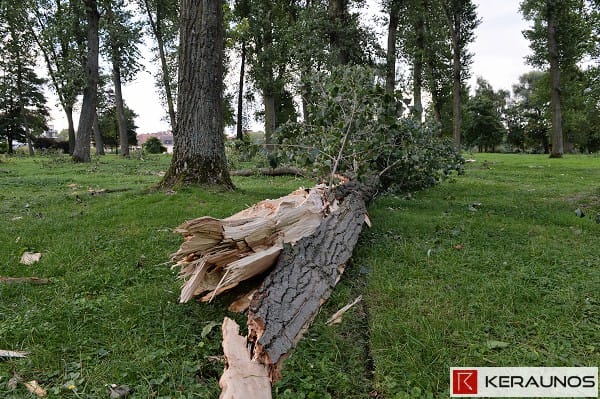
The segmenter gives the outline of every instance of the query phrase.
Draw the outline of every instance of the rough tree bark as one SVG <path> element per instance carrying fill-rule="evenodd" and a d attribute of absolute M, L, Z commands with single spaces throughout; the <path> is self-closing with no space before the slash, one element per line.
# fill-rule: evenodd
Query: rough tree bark
<path fill-rule="evenodd" d="M 249 341 L 254 344 L 253 358 L 269 367 L 270 376 L 273 381 L 279 379 L 282 362 L 293 349 L 314 318 L 322 304 L 327 300 L 340 278 L 356 244 L 365 221 L 366 203 L 373 194 L 372 187 L 350 185 L 337 192 L 338 198 L 343 199 L 338 208 L 329 215 L 312 235 L 303 238 L 293 245 L 285 245 L 274 268 L 254 295 L 250 304 L 248 317 Z"/>
<path fill-rule="evenodd" d="M 547 34 L 551 82 L 551 99 L 552 121 L 552 148 L 550 158 L 562 158 L 564 149 L 562 126 L 562 121 L 560 87 L 560 71 L 558 47 L 556 37 L 556 16 L 553 10 L 549 10 L 547 17 Z"/>
<path fill-rule="evenodd" d="M 96 112 L 97 98 L 97 87 L 99 76 L 98 66 L 99 50 L 99 23 L 100 15 L 97 8 L 97 0 L 85 0 L 86 15 L 87 21 L 88 48 L 85 67 L 86 83 L 84 91 L 81 113 L 79 121 L 75 146 L 72 157 L 75 162 L 91 162 L 90 147 L 91 136 L 93 131 L 93 123 Z"/>
<path fill-rule="evenodd" d="M 223 0 L 181 0 L 179 64 L 179 79 L 177 125 L 174 134 L 174 150 L 171 164 L 161 183 L 163 188 L 168 188 L 183 184 L 204 184 L 219 185 L 229 188 L 233 188 L 227 167 L 224 143 L 223 106 Z"/>

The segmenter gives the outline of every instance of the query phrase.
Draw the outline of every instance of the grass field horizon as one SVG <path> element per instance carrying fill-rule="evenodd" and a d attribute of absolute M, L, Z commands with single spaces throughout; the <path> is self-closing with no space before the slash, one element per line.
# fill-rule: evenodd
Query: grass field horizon
<path fill-rule="evenodd" d="M 429 190 L 405 195 L 381 194 L 369 208 L 373 228 L 364 230 L 347 273 L 284 368 L 284 379 L 273 388 L 275 398 L 441 398 L 449 395 L 448 368 L 454 366 L 597 366 L 600 362 L 600 252 L 598 248 L 600 226 L 595 219 L 600 212 L 600 157 L 578 155 L 552 160 L 543 155 L 468 154 L 477 161 L 466 166 L 466 173 Z M 49 398 L 106 398 L 108 384 L 129 385 L 133 398 L 216 398 L 223 364 L 214 358 L 222 353 L 218 324 L 226 314 L 245 324 L 245 316 L 227 313 L 227 296 L 210 304 L 177 304 L 179 283 L 166 262 L 182 241 L 171 230 L 185 220 L 205 215 L 224 218 L 262 199 L 278 197 L 313 181 L 287 177 L 235 177 L 236 192 L 226 192 L 203 188 L 184 188 L 173 193 L 153 190 L 168 166 L 169 156 L 123 159 L 113 156 L 94 158 L 91 164 L 72 164 L 67 156 L 0 158 L 2 222 L 0 229 L 0 276 L 50 278 L 49 285 L 0 284 L 0 349 L 28 351 L 28 358 L 0 361 L 0 398 L 32 398 L 20 382 L 13 390 L 13 381 L 37 381 L 47 389 Z M 329 316 L 361 293 L 364 302 L 347 313 L 339 326 L 327 327 L 324 323 Z M 18 262 L 25 250 L 43 253 L 40 262 L 27 266 Z M 585 212 L 583 219 L 575 216 L 575 208 Z"/>

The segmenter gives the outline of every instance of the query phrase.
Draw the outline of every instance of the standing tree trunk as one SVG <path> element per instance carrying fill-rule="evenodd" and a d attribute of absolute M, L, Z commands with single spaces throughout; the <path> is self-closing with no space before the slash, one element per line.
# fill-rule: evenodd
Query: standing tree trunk
<path fill-rule="evenodd" d="M 422 115 L 423 111 L 422 98 L 423 74 L 423 63 L 425 47 L 425 23 L 423 14 L 420 14 L 417 19 L 416 26 L 416 43 L 413 65 L 413 110 L 416 121 L 422 122 Z"/>
<path fill-rule="evenodd" d="M 113 80 L 115 99 L 116 117 L 119 134 L 119 140 L 122 157 L 129 157 L 129 147 L 127 129 L 127 125 L 123 100 L 122 93 L 121 71 L 117 55 L 113 54 L 112 60 L 113 72 L 112 74 Z"/>
<path fill-rule="evenodd" d="M 459 41 L 460 41 L 460 29 L 461 25 L 460 16 L 455 16 L 452 18 L 447 10 L 448 20 L 448 25 L 450 29 L 450 33 L 452 45 L 453 61 L 453 70 L 452 75 L 453 79 L 453 134 L 455 149 L 460 152 L 461 146 L 461 127 L 462 123 L 461 106 L 462 99 L 461 94 L 462 87 L 461 80 L 461 49 Z"/>
<path fill-rule="evenodd" d="M 148 0 L 144 0 L 144 2 L 148 17 L 151 29 L 157 42 L 162 73 L 162 79 L 166 98 L 171 129 L 174 131 L 176 127 L 176 115 L 173 96 L 169 76 L 169 69 L 166 56 L 164 35 L 163 37 L 161 8 L 160 4 L 157 4 L 157 18 L 154 20 Z"/>
<path fill-rule="evenodd" d="M 88 44 L 85 73 L 86 77 L 86 85 L 84 92 L 81 113 L 77 133 L 75 148 L 72 157 L 75 162 L 91 162 L 90 146 L 94 117 L 96 113 L 97 93 L 97 87 L 99 76 L 98 66 L 99 50 L 99 23 L 100 15 L 97 8 L 97 0 L 84 0 L 86 9 Z"/>
<path fill-rule="evenodd" d="M 387 42 L 386 65 L 386 92 L 393 93 L 395 89 L 396 81 L 396 46 L 399 17 L 400 0 L 392 0 L 390 5 L 389 20 Z"/>
<path fill-rule="evenodd" d="M 330 22 L 330 29 L 329 34 L 330 44 L 335 57 L 335 61 L 337 65 L 348 65 L 350 58 L 347 47 L 344 44 L 344 35 L 341 29 L 347 24 L 347 0 L 328 0 L 328 15 Z"/>
<path fill-rule="evenodd" d="M 548 51 L 550 68 L 551 82 L 551 99 L 552 121 L 552 148 L 550 158 L 560 158 L 563 156 L 564 148 L 562 126 L 561 101 L 560 90 L 560 71 L 558 45 L 556 39 L 556 16 L 553 10 L 549 10 L 547 17 L 547 29 Z"/>
<path fill-rule="evenodd" d="M 180 25 L 179 78 L 177 125 L 175 130 L 173 155 L 170 167 L 161 184 L 164 188 L 181 185 L 202 184 L 221 185 L 229 188 L 233 188 L 227 167 L 224 142 L 223 109 L 223 33 L 223 1 L 215 0 L 180 0 Z"/>
<path fill-rule="evenodd" d="M 103 138 L 100 132 L 97 111 L 94 117 L 93 126 L 94 134 L 96 145 L 96 155 L 105 155 Z"/>
<path fill-rule="evenodd" d="M 238 140 L 243 140 L 243 102 L 244 80 L 245 71 L 246 51 L 246 45 L 245 41 L 242 41 L 241 46 L 240 74 L 239 83 L 238 95 L 237 114 L 237 119 L 236 134 Z"/>
<path fill-rule="evenodd" d="M 269 90 L 265 90 L 263 93 L 263 98 L 265 113 L 265 141 L 266 149 L 270 151 L 273 150 L 273 135 L 276 129 L 276 118 L 275 95 Z"/>
<path fill-rule="evenodd" d="M 76 136 L 75 131 L 73 115 L 73 104 L 63 106 L 67 118 L 68 126 L 68 134 L 69 150 L 69 154 L 72 155 L 74 151 L 75 147 Z"/>

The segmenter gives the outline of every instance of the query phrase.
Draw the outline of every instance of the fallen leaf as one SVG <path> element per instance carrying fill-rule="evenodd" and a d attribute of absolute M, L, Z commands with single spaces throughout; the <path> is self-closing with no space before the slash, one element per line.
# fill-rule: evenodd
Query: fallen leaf
<path fill-rule="evenodd" d="M 66 186 L 74 190 L 77 189 L 78 185 L 74 183 L 70 183 L 72 184 L 69 184 Z"/>
<path fill-rule="evenodd" d="M 488 340 L 486 343 L 487 348 L 490 349 L 502 349 L 508 347 L 510 344 L 506 342 L 494 340 Z"/>
<path fill-rule="evenodd" d="M 14 217 L 10 220 L 13 221 L 17 221 L 23 219 L 23 217 L 19 216 L 15 216 L 17 217 Z"/>
<path fill-rule="evenodd" d="M 23 383 L 25 387 L 29 390 L 30 393 L 34 394 L 39 397 L 44 397 L 47 395 L 47 391 L 42 387 L 41 387 L 37 381 L 33 380 L 33 381 Z"/>
<path fill-rule="evenodd" d="M 12 391 L 13 390 L 15 390 L 20 382 L 22 382 L 22 379 L 20 375 L 16 374 L 13 374 L 15 375 L 11 378 L 9 380 L 7 383 L 7 388 Z"/>
<path fill-rule="evenodd" d="M 42 255 L 41 253 L 24 252 L 22 256 L 21 257 L 20 263 L 23 264 L 27 265 L 31 265 L 39 261 Z"/>
<path fill-rule="evenodd" d="M 131 394 L 132 390 L 129 386 L 125 385 L 120 385 L 112 384 L 108 387 L 110 398 L 111 399 L 117 399 L 126 397 L 130 392 Z"/>
<path fill-rule="evenodd" d="M 462 250 L 464 247 L 465 246 L 461 244 L 457 244 L 453 247 L 457 250 Z"/>
<path fill-rule="evenodd" d="M 201 338 L 205 338 L 211 332 L 214 327 L 222 325 L 221 324 L 221 323 L 213 321 L 211 321 L 203 328 L 201 334 Z"/>

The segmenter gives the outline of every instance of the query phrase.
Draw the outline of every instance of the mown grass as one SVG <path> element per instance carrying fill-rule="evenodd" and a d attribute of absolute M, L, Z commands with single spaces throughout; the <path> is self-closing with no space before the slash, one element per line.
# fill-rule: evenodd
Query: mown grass
<path fill-rule="evenodd" d="M 378 199 L 370 211 L 375 227 L 365 233 L 354 260 L 369 268 L 367 305 L 370 313 L 370 339 L 375 368 L 375 388 L 386 398 L 449 397 L 449 368 L 453 366 L 597 366 L 600 362 L 600 253 L 598 246 L 600 227 L 594 220 L 600 210 L 600 157 L 569 156 L 561 160 L 551 160 L 544 156 L 478 154 L 464 176 L 430 190 L 408 197 L 389 196 Z M 573 212 L 581 208 L 588 216 L 580 219 Z"/>
<path fill-rule="evenodd" d="M 580 156 L 553 161 L 541 156 L 478 155 L 466 175 L 415 196 L 381 196 L 369 210 L 375 227 L 364 231 L 354 261 L 304 339 L 284 366 L 284 379 L 273 388 L 276 398 L 368 398 L 375 389 L 381 398 L 447 397 L 449 366 L 594 365 L 599 364 L 600 253 L 597 248 L 600 227 L 590 218 L 577 219 L 573 211 L 579 207 L 593 218 L 600 209 L 600 158 Z M 48 398 L 107 398 L 106 384 L 125 384 L 133 388 L 133 398 L 216 398 L 223 364 L 209 357 L 222 354 L 219 328 L 202 333 L 208 324 L 223 320 L 229 297 L 207 304 L 177 304 L 179 284 L 166 262 L 182 241 L 171 229 L 186 219 L 204 215 L 225 217 L 260 200 L 280 196 L 310 181 L 285 177 L 273 178 L 255 177 L 234 179 L 238 190 L 231 193 L 190 187 L 171 193 L 151 190 L 170 161 L 163 156 L 124 160 L 107 155 L 87 165 L 74 165 L 65 157 L 5 158 L 0 164 L 0 276 L 34 276 L 51 278 L 51 285 L 0 285 L 0 349 L 30 351 L 28 358 L 0 362 L 0 398 L 26 398 L 30 396 L 21 384 L 13 391 L 8 381 L 16 374 L 25 381 L 38 380 L 48 391 Z M 361 293 L 366 300 L 348 312 L 341 325 L 326 327 L 323 322 L 335 311 Z M 41 261 L 29 267 L 18 263 L 23 250 L 43 252 Z M 87 189 L 110 191 L 91 195 Z M 245 316 L 233 316 L 242 323 Z"/>

